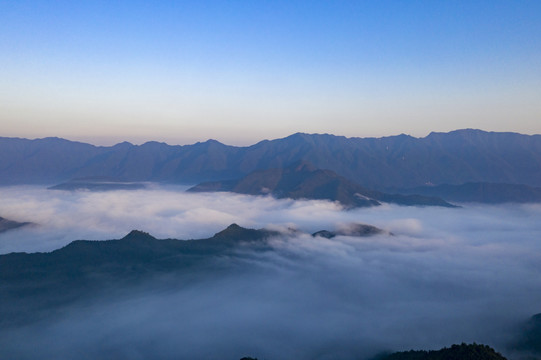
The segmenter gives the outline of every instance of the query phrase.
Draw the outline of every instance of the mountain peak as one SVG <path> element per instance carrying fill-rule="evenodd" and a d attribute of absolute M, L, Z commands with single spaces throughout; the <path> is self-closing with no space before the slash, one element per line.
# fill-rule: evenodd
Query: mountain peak
<path fill-rule="evenodd" d="M 157 239 L 153 237 L 153 236 L 146 232 L 138 230 L 132 230 L 132 231 L 122 238 L 122 240 L 154 240 Z"/>
<path fill-rule="evenodd" d="M 250 229 L 242 227 L 235 223 L 233 223 L 223 230 L 217 233 L 213 237 L 213 239 L 224 240 L 236 240 L 234 241 L 243 240 L 243 241 L 250 240 L 255 240 L 263 238 L 267 236 L 272 232 L 265 230 L 260 230 Z"/>
<path fill-rule="evenodd" d="M 480 129 L 467 128 L 463 129 L 459 129 L 448 132 L 438 132 L 434 131 L 429 133 L 426 137 L 427 138 L 442 137 L 458 137 L 463 136 L 461 137 L 468 136 L 476 136 L 489 134 L 489 132 Z"/>
<path fill-rule="evenodd" d="M 233 223 L 223 230 L 215 234 L 214 237 L 226 237 L 235 235 L 240 233 L 248 229 L 242 227 L 235 223 Z"/>
<path fill-rule="evenodd" d="M 209 147 L 212 146 L 227 146 L 222 143 L 214 139 L 209 139 L 203 142 L 198 142 L 192 145 L 197 146 Z"/>
<path fill-rule="evenodd" d="M 139 146 L 140 148 L 153 149 L 168 148 L 169 146 L 168 144 L 164 142 L 152 141 L 148 141 Z"/>
<path fill-rule="evenodd" d="M 117 149 L 133 147 L 134 145 L 131 143 L 127 141 L 123 141 L 123 142 L 118 143 L 111 147 L 114 149 Z"/>
<path fill-rule="evenodd" d="M 311 135 L 306 133 L 298 132 L 281 139 L 277 139 L 280 141 L 283 141 L 295 143 L 310 142 L 311 140 Z"/>

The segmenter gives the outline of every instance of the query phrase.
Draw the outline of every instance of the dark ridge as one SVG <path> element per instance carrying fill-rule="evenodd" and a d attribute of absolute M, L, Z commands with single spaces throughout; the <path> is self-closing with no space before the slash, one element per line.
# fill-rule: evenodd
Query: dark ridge
<path fill-rule="evenodd" d="M 210 238 L 195 240 L 157 239 L 145 232 L 135 229 L 121 239 L 99 241 L 77 240 L 60 249 L 47 253 L 13 253 L 0 255 L 0 327 L 20 323 L 29 323 L 37 320 L 36 316 L 54 316 L 54 310 L 80 299 L 89 299 L 93 297 L 158 277 L 174 274 L 180 278 L 189 278 L 195 274 L 214 274 L 208 271 L 209 267 L 216 271 L 235 270 L 235 261 L 225 261 L 221 259 L 237 256 L 237 250 L 240 243 L 251 246 L 254 250 L 265 251 L 268 247 L 262 240 L 279 233 L 273 231 L 248 229 L 233 224 Z"/>
<path fill-rule="evenodd" d="M 238 180 L 231 180 L 219 182 L 209 182 L 199 184 L 187 190 L 191 192 L 204 192 L 225 191 L 253 195 L 269 195 L 279 198 L 326 200 L 339 202 L 343 206 L 347 208 L 376 206 L 383 202 L 394 203 L 402 205 L 417 205 L 453 207 L 450 203 L 438 198 L 419 195 L 388 194 L 367 189 L 329 170 L 318 169 L 312 164 L 303 160 L 292 162 L 288 167 L 255 171 Z"/>
<path fill-rule="evenodd" d="M 540 313 L 533 316 L 523 325 L 521 333 L 513 346 L 514 349 L 534 355 L 536 355 L 531 357 L 537 359 L 541 358 L 541 313 Z"/>
<path fill-rule="evenodd" d="M 133 230 L 120 240 L 156 240 L 156 238 L 146 232 L 138 230 Z"/>
<path fill-rule="evenodd" d="M 385 231 L 381 229 L 371 225 L 363 224 L 355 223 L 357 224 L 350 224 L 348 227 L 334 231 L 323 230 L 316 232 L 312 234 L 313 238 L 318 236 L 326 238 L 332 238 L 339 235 L 358 237 L 366 237 L 385 233 Z"/>
<path fill-rule="evenodd" d="M 344 234 L 345 235 L 362 237 L 380 234 L 384 233 L 384 231 L 383 230 L 371 225 L 363 224 L 353 224 L 348 228 L 340 232 Z"/>
<path fill-rule="evenodd" d="M 232 234 L 244 231 L 246 229 L 242 227 L 235 223 L 233 223 L 228 226 L 228 227 L 221 231 L 215 234 L 214 237 L 219 236 L 226 234 Z"/>
<path fill-rule="evenodd" d="M 323 237 L 328 239 L 333 238 L 337 235 L 335 232 L 333 232 L 326 230 L 321 230 L 312 234 L 313 237 Z"/>
<path fill-rule="evenodd" d="M 432 350 L 428 351 L 422 350 L 413 350 L 401 352 L 397 352 L 387 355 L 380 356 L 375 359 L 380 360 L 506 360 L 506 358 L 489 346 L 475 343 L 471 344 L 462 343 L 461 345 L 453 345 L 449 348 L 443 348 L 439 350 Z"/>
<path fill-rule="evenodd" d="M 244 228 L 234 223 L 223 230 L 217 233 L 210 239 L 213 240 L 217 240 L 221 241 L 226 240 L 242 241 L 243 240 L 258 240 L 270 236 L 278 234 L 277 232 L 262 229 L 258 230 Z"/>
<path fill-rule="evenodd" d="M 19 222 L 7 219 L 0 217 L 0 233 L 8 231 L 14 229 L 30 225 L 33 223 L 27 222 Z"/>

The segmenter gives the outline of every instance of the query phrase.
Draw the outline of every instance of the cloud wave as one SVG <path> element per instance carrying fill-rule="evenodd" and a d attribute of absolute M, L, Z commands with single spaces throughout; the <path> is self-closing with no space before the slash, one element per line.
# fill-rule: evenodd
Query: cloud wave
<path fill-rule="evenodd" d="M 541 310 L 541 242 L 540 206 L 474 206 L 458 209 L 422 208 L 391 206 L 345 211 L 335 204 L 321 201 L 296 201 L 228 194 L 185 194 L 173 188 L 97 193 L 67 193 L 18 187 L 0 189 L 2 200 L 0 215 L 14 220 L 39 222 L 39 227 L 13 231 L 0 235 L 1 252 L 51 250 L 77 238 L 104 239 L 121 237 L 133 228 L 145 230 L 158 237 L 189 238 L 208 237 L 233 222 L 248 227 L 297 228 L 307 232 L 338 228 L 352 222 L 370 223 L 394 233 L 364 238 L 341 236 L 330 239 L 294 233 L 269 239 L 270 250 L 262 252 L 247 247 L 239 248 L 237 257 L 220 260 L 236 263 L 235 271 L 212 273 L 187 285 L 176 279 L 168 279 L 163 287 L 155 283 L 124 289 L 117 295 L 99 299 L 87 305 L 75 304 L 46 322 L 0 332 L 0 354 L 18 358 L 172 358 L 235 359 L 248 355 L 266 359 L 351 359 L 368 358 L 384 350 L 407 350 L 411 348 L 437 348 L 459 342 L 487 343 L 505 353 L 511 330 L 517 322 Z M 29 341 L 36 345 L 32 349 L 25 345 Z"/>

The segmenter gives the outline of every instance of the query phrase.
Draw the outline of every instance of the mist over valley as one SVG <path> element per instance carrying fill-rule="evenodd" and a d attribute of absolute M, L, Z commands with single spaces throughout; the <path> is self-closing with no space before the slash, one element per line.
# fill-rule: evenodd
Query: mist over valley
<path fill-rule="evenodd" d="M 230 193 L 186 193 L 188 187 L 147 183 L 145 189 L 98 191 L 51 191 L 42 186 L 1 186 L 2 216 L 11 220 L 37 224 L 0 233 L 0 253 L 26 252 L 30 255 L 0 255 L 3 278 L 3 314 L 0 335 L 1 355 L 10 358 L 33 359 L 57 357 L 90 359 L 139 358 L 172 359 L 176 358 L 237 359 L 247 355 L 267 359 L 369 359 L 383 352 L 415 349 L 435 349 L 461 342 L 490 344 L 510 359 L 524 356 L 513 347 L 520 335 L 520 329 L 530 316 L 539 312 L 541 279 L 540 204 L 487 205 L 464 202 L 460 208 L 384 205 L 349 209 L 336 202 L 324 200 L 298 200 Z M 383 230 L 362 238 L 348 231 L 355 224 L 368 224 Z M 338 233 L 333 238 L 314 234 L 322 230 Z M 19 272 L 9 264 L 27 264 Z M 134 228 L 148 233 L 130 233 Z M 73 240 L 99 240 L 79 243 Z"/>

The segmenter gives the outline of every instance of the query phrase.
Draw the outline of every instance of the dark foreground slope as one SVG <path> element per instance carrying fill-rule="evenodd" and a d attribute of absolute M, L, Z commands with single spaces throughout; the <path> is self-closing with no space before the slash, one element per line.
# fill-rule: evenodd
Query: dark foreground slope
<path fill-rule="evenodd" d="M 445 348 L 438 350 L 424 351 L 426 350 L 414 350 L 394 353 L 377 357 L 372 360 L 507 360 L 507 359 L 490 347 L 486 345 L 478 344 L 467 344 L 463 343 L 459 345 L 455 344 L 449 348 Z M 245 357 L 239 360 L 257 360 L 257 358 Z"/>
<path fill-rule="evenodd" d="M 414 350 L 402 352 L 398 352 L 385 356 L 379 357 L 378 360 L 503 360 L 507 359 L 488 346 L 479 344 L 466 344 L 462 343 L 461 345 L 453 345 L 449 348 L 445 348 L 438 350 L 427 351 L 421 350 Z"/>
<path fill-rule="evenodd" d="M 171 146 L 163 143 L 151 142 L 139 146 L 123 143 L 110 147 L 100 147 L 54 138 L 33 140 L 9 138 L 0 138 L 0 184 L 42 183 L 55 184 L 74 178 L 93 176 L 105 176 L 124 181 L 153 181 L 192 184 L 201 182 L 240 178 L 256 170 L 264 169 L 283 168 L 296 161 L 308 161 L 318 168 L 330 170 L 350 180 L 369 188 L 377 189 L 414 187 L 429 184 L 462 184 L 468 182 L 483 182 L 524 184 L 532 186 L 541 186 L 541 136 L 489 132 L 468 129 L 444 133 L 432 133 L 426 137 L 419 138 L 403 135 L 380 138 L 347 138 L 343 136 L 298 134 L 270 141 L 266 140 L 248 147 L 228 146 L 213 140 L 184 146 Z"/>
<path fill-rule="evenodd" d="M 218 271 L 221 267 L 215 261 L 220 257 L 226 256 L 242 243 L 258 244 L 261 240 L 278 233 L 272 231 L 247 229 L 234 224 L 208 239 L 194 240 L 156 239 L 147 233 L 134 230 L 120 240 L 99 241 L 77 240 L 58 250 L 48 253 L 13 253 L 0 256 L 0 326 L 6 326 L 12 323 L 34 322 L 37 316 L 46 316 L 49 310 L 95 293 L 102 294 L 105 289 L 111 290 L 117 286 L 135 285 L 139 282 L 160 274 L 177 273 L 187 270 L 194 271 L 204 268 L 208 264 L 213 264 Z"/>
<path fill-rule="evenodd" d="M 532 316 L 522 327 L 522 332 L 514 345 L 515 349 L 519 351 L 527 353 L 531 359 L 541 359 L 541 313 Z"/>
<path fill-rule="evenodd" d="M 391 324 L 371 315 L 377 303 L 397 294 L 398 277 L 382 298 L 369 296 L 380 287 L 376 272 L 393 266 L 393 262 L 365 261 L 363 268 L 352 267 L 356 259 L 345 255 L 353 251 L 359 255 L 373 252 L 363 239 L 343 238 L 330 239 L 334 235 L 363 236 L 381 234 L 380 230 L 370 226 L 357 224 L 348 233 L 321 231 L 312 236 L 248 229 L 233 224 L 210 238 L 198 240 L 159 240 L 142 231 L 133 231 L 122 239 L 105 241 L 76 241 L 61 249 L 48 253 L 14 253 L 0 256 L 0 358 L 15 359 L 176 359 L 193 358 L 202 359 L 239 358 L 245 354 L 264 358 L 301 359 L 367 359 L 382 351 L 397 346 L 385 341 Z M 416 317 L 410 317 L 411 327 L 406 327 L 400 310 L 388 315 L 398 323 L 393 336 L 408 331 L 428 331 L 417 327 Z M 377 334 L 382 340 L 373 337 L 374 324 L 380 323 L 386 326 Z M 372 239 L 374 243 L 390 241 L 390 237 L 383 236 Z M 300 251 L 288 251 L 293 245 Z M 317 247 L 317 252 L 305 251 Z"/>
<path fill-rule="evenodd" d="M 409 195 L 389 194 L 367 189 L 329 170 L 317 169 L 309 163 L 301 161 L 284 168 L 255 171 L 238 180 L 234 180 L 202 183 L 189 189 L 190 192 L 228 191 L 242 194 L 257 195 L 265 195 L 270 194 L 277 198 L 308 199 L 337 201 L 347 208 L 375 206 L 379 205 L 383 202 L 393 203 L 403 205 L 426 205 L 452 207 L 449 203 L 439 198 L 414 194 Z"/>
<path fill-rule="evenodd" d="M 6 326 L 12 323 L 35 322 L 35 317 L 46 316 L 48 311 L 85 297 L 91 297 L 119 287 L 133 286 L 153 278 L 172 274 L 176 277 L 192 279 L 198 274 L 212 276 L 223 271 L 234 271 L 237 260 L 242 260 L 247 254 L 239 253 L 239 249 L 248 248 L 252 254 L 270 249 L 264 239 L 281 234 L 275 231 L 248 229 L 233 224 L 209 238 L 196 240 L 157 239 L 147 233 L 135 230 L 119 240 L 95 241 L 81 240 L 75 241 L 60 249 L 47 253 L 13 253 L 0 256 L 0 326 Z M 348 229 L 333 231 L 322 230 L 312 235 L 330 238 L 339 235 L 362 237 L 386 233 L 380 229 L 366 224 L 352 224 Z"/>

